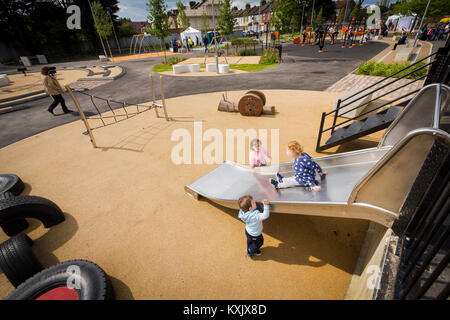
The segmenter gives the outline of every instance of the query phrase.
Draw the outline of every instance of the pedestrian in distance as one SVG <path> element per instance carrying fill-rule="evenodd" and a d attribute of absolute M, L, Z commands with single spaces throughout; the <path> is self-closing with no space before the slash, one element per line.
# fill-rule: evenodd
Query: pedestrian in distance
<path fill-rule="evenodd" d="M 56 78 L 56 71 L 54 68 L 50 68 L 46 66 L 41 68 L 41 76 L 42 82 L 44 86 L 44 91 L 52 97 L 53 101 L 49 107 L 47 111 L 53 115 L 55 115 L 53 111 L 59 103 L 61 105 L 62 109 L 65 114 L 73 112 L 73 111 L 68 109 L 66 105 L 63 97 L 64 91 Z"/>

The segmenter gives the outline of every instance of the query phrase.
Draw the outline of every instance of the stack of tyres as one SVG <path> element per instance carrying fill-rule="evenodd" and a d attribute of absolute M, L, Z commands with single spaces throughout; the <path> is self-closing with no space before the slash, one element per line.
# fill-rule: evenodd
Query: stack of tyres
<path fill-rule="evenodd" d="M 21 196 L 26 184 L 15 174 L 2 174 L 0 178 L 0 226 L 10 239 L 0 244 L 0 268 L 11 283 L 16 289 L 7 296 L 4 300 L 108 300 L 113 299 L 114 295 L 110 280 L 106 273 L 95 263 L 84 260 L 72 260 L 60 263 L 45 269 L 32 251 L 33 241 L 29 236 L 23 233 L 28 227 L 27 217 L 40 220 L 46 228 L 50 228 L 64 221 L 64 215 L 60 208 L 53 202 L 45 198 L 34 196 Z"/>

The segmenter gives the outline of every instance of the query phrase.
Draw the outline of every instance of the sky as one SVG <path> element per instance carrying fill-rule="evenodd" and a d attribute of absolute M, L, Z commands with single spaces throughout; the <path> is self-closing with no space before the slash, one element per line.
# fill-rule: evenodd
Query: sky
<path fill-rule="evenodd" d="M 121 17 L 125 17 L 129 18 L 133 21 L 147 21 L 146 4 L 147 0 L 119 0 L 119 7 L 120 9 L 117 15 Z M 233 0 L 233 6 L 237 6 L 239 9 L 244 8 L 246 3 L 249 3 L 253 5 L 258 5 L 260 1 L 258 0 Z M 167 8 L 172 9 L 176 7 L 176 0 L 166 0 Z M 378 0 L 365 0 L 363 5 L 372 4 L 376 3 Z M 185 5 L 189 4 L 189 0 L 184 0 Z M 394 1 L 391 0 L 391 2 L 396 2 Z M 196 1 L 199 2 L 199 0 Z"/>

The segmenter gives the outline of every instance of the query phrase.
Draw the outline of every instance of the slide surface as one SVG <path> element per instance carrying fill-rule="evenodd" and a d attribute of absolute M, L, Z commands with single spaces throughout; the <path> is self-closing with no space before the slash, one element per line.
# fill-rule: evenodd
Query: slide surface
<path fill-rule="evenodd" d="M 294 187 L 277 191 L 270 183 L 270 179 L 275 177 L 277 171 L 285 177 L 293 176 L 292 163 L 285 163 L 278 166 L 261 167 L 253 169 L 249 167 L 230 162 L 226 162 L 210 172 L 190 185 L 186 186 L 186 191 L 191 194 L 205 197 L 227 206 L 226 202 L 234 203 L 228 207 L 234 208 L 237 200 L 243 195 L 250 194 L 259 202 L 266 198 L 274 204 L 280 203 L 287 204 L 346 204 L 354 187 L 387 150 L 373 149 L 323 157 L 315 159 L 324 171 L 328 171 L 328 175 L 322 179 L 317 175 L 316 179 L 323 188 L 319 191 L 313 192 L 301 187 Z"/>

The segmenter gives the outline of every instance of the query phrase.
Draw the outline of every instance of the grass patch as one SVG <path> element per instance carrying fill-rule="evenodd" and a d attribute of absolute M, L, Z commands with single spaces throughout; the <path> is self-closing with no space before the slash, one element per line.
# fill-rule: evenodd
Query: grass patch
<path fill-rule="evenodd" d="M 402 63 L 396 63 L 386 64 L 382 62 L 378 63 L 374 61 L 372 61 L 361 64 L 355 72 L 355 74 L 377 76 L 386 77 L 410 65 L 410 62 Z M 415 72 L 404 78 L 407 79 L 417 79 L 427 74 L 427 68 L 423 68 Z M 413 67 L 399 73 L 392 77 L 397 78 L 401 77 L 417 68 L 422 67 L 426 62 L 421 62 Z"/>
<path fill-rule="evenodd" d="M 273 67 L 279 64 L 277 63 L 273 63 L 269 64 L 230 64 L 230 69 L 241 70 L 241 71 L 252 72 L 263 70 L 267 68 Z"/>
<path fill-rule="evenodd" d="M 172 65 L 165 65 L 159 64 L 161 65 L 156 65 L 151 69 L 155 72 L 159 72 L 172 71 Z"/>
<path fill-rule="evenodd" d="M 155 72 L 161 72 L 170 71 L 174 68 L 172 68 L 173 65 L 183 61 L 187 59 L 178 57 L 174 56 L 176 57 L 169 57 L 166 64 L 163 59 L 160 65 L 156 65 L 151 69 Z"/>

